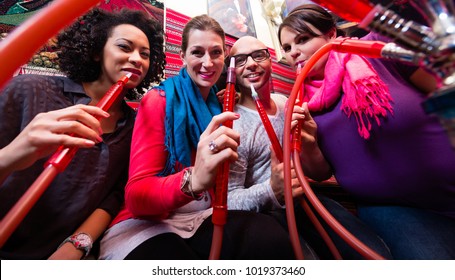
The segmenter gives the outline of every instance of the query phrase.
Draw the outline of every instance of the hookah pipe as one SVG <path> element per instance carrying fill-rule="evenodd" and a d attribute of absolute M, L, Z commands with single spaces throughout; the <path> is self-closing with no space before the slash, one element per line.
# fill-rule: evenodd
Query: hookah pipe
<path fill-rule="evenodd" d="M 268 136 L 272 144 L 272 147 L 280 163 L 283 162 L 283 151 L 276 134 L 265 110 L 259 97 L 252 84 L 250 84 L 253 99 L 256 105 L 257 110 L 260 116 L 262 122 L 266 130 Z M 301 260 L 305 258 L 304 257 L 298 235 L 298 231 L 296 225 L 294 211 L 289 211 L 286 207 L 286 215 L 288 223 L 288 227 L 292 246 L 297 259 Z M 332 253 L 337 257 L 335 258 L 341 259 L 341 256 L 330 238 L 327 233 L 323 228 L 312 211 L 308 206 L 305 200 L 302 197 L 301 203 L 307 213 L 324 240 L 327 244 Z"/>
<path fill-rule="evenodd" d="M 327 8 L 331 11 L 339 15 L 345 19 L 354 22 L 359 22 L 359 27 L 367 30 L 371 30 L 385 35 L 399 44 L 408 48 L 430 54 L 434 54 L 439 51 L 442 46 L 443 42 L 438 39 L 437 35 L 426 26 L 420 24 L 412 21 L 405 21 L 394 12 L 385 8 L 378 3 L 375 7 L 366 0 L 348 0 L 344 1 L 332 0 L 316 0 L 314 2 Z M 423 11 L 425 4 L 432 5 L 436 5 L 430 0 L 419 0 L 420 3 L 414 4 L 421 6 Z M 447 2 L 453 0 L 442 0 Z"/>
<path fill-rule="evenodd" d="M 254 88 L 253 84 L 250 84 L 251 91 L 253 99 L 256 105 L 256 107 L 267 134 L 272 144 L 272 147 L 279 161 L 283 163 L 283 152 L 277 136 L 272 126 L 265 110 L 259 98 L 257 93 Z M 295 216 L 293 211 L 289 212 L 286 206 L 286 216 L 288 220 L 288 224 L 289 232 L 291 243 L 293 247 L 294 253 L 296 255 L 296 259 L 303 260 L 304 256 L 302 251 L 295 220 Z"/>
<path fill-rule="evenodd" d="M 62 145 L 57 150 L 48 160 L 45 164 L 43 172 L 39 176 L 23 195 L 3 218 L 0 223 L 0 249 L 4 245 L 7 240 L 41 196 L 56 176 L 59 173 L 63 172 L 73 158 L 79 147 L 66 147 Z M 128 81 L 132 74 L 128 73 L 114 84 L 106 93 L 96 106 L 107 112 L 111 106 L 119 97 L 125 85 Z"/>
<path fill-rule="evenodd" d="M 19 68 L 22 64 L 26 63 L 36 50 L 40 48 L 44 43 L 61 29 L 71 23 L 74 19 L 83 14 L 98 3 L 100 0 L 87 0 L 83 1 L 77 0 L 55 0 L 32 16 L 11 32 L 4 40 L 0 42 L 0 61 L 2 62 L 0 70 L 0 91 L 13 75 L 15 70 Z"/>
<path fill-rule="evenodd" d="M 302 196 L 300 203 L 305 212 L 308 216 L 318 232 L 323 240 L 327 245 L 330 252 L 331 252 L 335 259 L 339 260 L 343 259 L 341 255 L 336 246 L 329 235 L 320 222 L 309 205 L 307 200 Z M 300 98 L 298 104 L 300 106 L 302 106 L 304 98 L 304 88 L 300 86 Z M 296 127 L 294 131 L 293 137 L 300 137 L 300 122 L 298 122 Z M 296 71 L 297 77 L 301 73 L 302 69 L 301 63 L 299 64 Z M 300 145 L 296 145 L 296 149 L 295 150 L 300 152 Z M 297 167 L 301 169 L 300 165 Z"/>
<path fill-rule="evenodd" d="M 229 166 L 230 165 L 229 161 L 226 161 L 218 168 L 215 191 L 215 199 L 213 209 L 212 220 L 214 227 L 212 242 L 209 258 L 210 260 L 219 259 L 221 251 L 224 225 L 226 224 L 227 216 L 227 196 L 228 188 Z M 231 57 L 229 66 L 227 70 L 227 74 L 226 87 L 223 104 L 223 112 L 232 112 L 234 108 L 235 94 L 236 94 L 235 87 L 236 78 L 235 73 L 235 58 Z M 233 120 L 229 120 L 223 123 L 224 126 L 231 128 L 233 127 Z"/>
<path fill-rule="evenodd" d="M 399 44 L 414 50 L 414 51 L 403 49 L 392 43 L 356 41 L 346 39 L 335 41 L 324 46 L 310 58 L 303 70 L 298 76 L 289 99 L 289 104 L 294 104 L 298 91 L 310 69 L 321 56 L 331 50 L 353 53 L 374 58 L 385 58 L 398 60 L 425 67 L 439 79 L 438 89 L 422 104 L 424 109 L 428 113 L 438 113 L 441 122 L 448 132 L 453 146 L 455 149 L 455 115 L 453 111 L 455 104 L 455 55 L 455 21 L 454 17 L 455 9 L 452 0 L 430 1 L 432 0 L 410 1 L 417 10 L 425 15 L 427 20 L 431 20 L 433 31 L 425 26 L 410 21 L 406 22 L 393 12 L 385 9 L 378 4 L 374 7 L 364 0 L 333 1 L 315 1 L 348 20 L 360 23 L 359 27 L 381 33 L 393 39 Z M 318 212 L 335 231 L 347 242 L 362 255 L 367 258 L 378 259 L 382 258 L 355 238 L 334 219 L 316 198 L 304 176 L 297 153 L 294 153 L 294 163 L 297 174 L 305 193 Z M 286 136 L 283 143 L 284 147 L 285 183 L 285 195 L 286 205 L 292 204 L 292 195 L 290 181 L 290 140 Z M 294 130 L 292 136 L 292 149 L 298 152 L 300 148 L 299 125 Z M 291 112 L 286 112 L 285 135 L 290 134 Z M 373 44 L 371 50 L 367 44 Z"/>
<path fill-rule="evenodd" d="M 259 114 L 265 128 L 268 136 L 272 144 L 272 147 L 276 155 L 278 160 L 283 163 L 283 154 L 282 149 L 277 136 L 271 124 L 267 114 L 265 110 L 253 85 L 254 84 L 250 84 L 251 91 L 253 99 L 256 105 L 257 110 Z"/>
<path fill-rule="evenodd" d="M 272 147 L 279 161 L 283 163 L 283 152 L 277 136 L 272 126 L 265 110 L 262 104 L 259 99 L 258 95 L 254 88 L 253 84 L 250 84 L 251 92 L 256 105 L 256 107 L 262 121 L 268 136 L 272 144 Z M 304 256 L 302 251 L 295 220 L 295 216 L 293 211 L 288 211 L 289 207 L 286 207 L 286 216 L 288 220 L 288 224 L 289 232 L 291 243 L 293 247 L 294 253 L 296 255 L 296 259 L 303 260 Z"/>
<path fill-rule="evenodd" d="M 364 244 L 343 227 L 324 207 L 313 192 L 303 173 L 299 157 L 299 153 L 301 148 L 300 133 L 300 125 L 297 125 L 291 133 L 290 125 L 292 117 L 292 110 L 287 110 L 286 113 L 284 135 L 291 135 L 292 141 L 287 137 L 283 139 L 284 155 L 285 198 L 286 206 L 292 205 L 292 192 L 290 168 L 290 162 L 291 148 L 293 152 L 293 160 L 297 174 L 299 180 L 306 196 L 315 209 L 333 230 L 347 243 L 364 257 L 368 259 L 385 259 L 379 255 Z M 314 65 L 320 58 L 331 50 L 341 52 L 345 52 L 375 58 L 380 58 L 393 59 L 417 64 L 418 65 L 424 63 L 424 57 L 418 54 L 400 47 L 392 43 L 386 43 L 378 41 L 364 41 L 345 38 L 339 38 L 323 46 L 311 56 L 297 77 L 297 78 L 288 100 L 288 106 L 292 106 L 295 102 L 301 86 L 308 73 Z"/>
<path fill-rule="evenodd" d="M 290 163 L 291 147 L 293 152 L 293 160 L 298 177 L 306 196 L 315 209 L 327 223 L 339 236 L 364 257 L 368 259 L 385 259 L 365 245 L 348 231 L 328 212 L 317 198 L 310 186 L 303 173 L 300 163 L 299 155 L 301 143 L 300 142 L 300 124 L 295 128 L 291 134 L 290 124 L 292 119 L 292 110 L 286 110 L 284 135 L 292 135 L 292 146 L 288 137 L 284 137 L 283 143 L 284 149 L 285 200 L 287 209 L 293 203 L 292 198 L 291 173 Z M 411 61 L 420 62 L 421 57 L 417 56 L 412 56 L 412 53 L 399 47 L 392 43 L 386 43 L 378 41 L 364 41 L 342 38 L 336 40 L 321 47 L 307 62 L 297 77 L 296 81 L 289 97 L 288 106 L 292 106 L 295 102 L 301 86 L 309 71 L 320 58 L 331 50 L 342 52 L 346 52 L 376 58 L 384 58 L 397 59 L 405 61 Z"/>

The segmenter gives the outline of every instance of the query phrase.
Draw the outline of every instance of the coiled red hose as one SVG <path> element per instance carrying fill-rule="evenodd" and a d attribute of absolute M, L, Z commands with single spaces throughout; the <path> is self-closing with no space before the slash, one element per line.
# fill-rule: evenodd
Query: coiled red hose
<path fill-rule="evenodd" d="M 293 203 L 291 177 L 291 152 L 293 155 L 293 162 L 299 180 L 306 196 L 311 204 L 332 229 L 344 240 L 364 257 L 368 259 L 385 259 L 368 247 L 355 237 L 348 231 L 325 209 L 312 190 L 308 183 L 303 172 L 300 162 L 299 153 L 301 148 L 300 133 L 300 124 L 291 132 L 292 110 L 303 82 L 311 69 L 322 56 L 332 50 L 343 52 L 353 53 L 377 58 L 381 56 L 381 51 L 385 43 L 377 41 L 362 41 L 342 38 L 324 45 L 316 52 L 309 59 L 298 76 L 292 90 L 288 100 L 288 108 L 285 114 L 285 121 L 284 136 L 289 135 L 292 137 L 284 137 L 283 141 L 284 157 L 285 195 L 286 210 L 288 215 L 288 225 L 291 219 L 295 219 L 293 211 Z"/>

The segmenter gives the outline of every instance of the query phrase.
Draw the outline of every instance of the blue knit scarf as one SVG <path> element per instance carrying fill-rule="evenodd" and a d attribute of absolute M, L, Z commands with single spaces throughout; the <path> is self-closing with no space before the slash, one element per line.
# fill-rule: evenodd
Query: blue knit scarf
<path fill-rule="evenodd" d="M 186 68 L 182 68 L 178 75 L 167 79 L 158 86 L 166 95 L 165 145 L 167 150 L 169 152 L 165 167 L 159 176 L 166 176 L 191 165 L 191 151 L 197 148 L 200 136 L 207 127 L 213 116 L 221 113 L 222 109 L 216 95 L 217 90 L 216 85 L 212 87 L 206 101 L 202 98 L 200 91 L 187 72 Z"/>

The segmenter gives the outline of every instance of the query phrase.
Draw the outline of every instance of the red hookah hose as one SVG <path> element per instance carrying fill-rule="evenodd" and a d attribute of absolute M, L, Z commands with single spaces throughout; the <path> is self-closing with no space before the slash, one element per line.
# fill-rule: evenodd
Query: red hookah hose
<path fill-rule="evenodd" d="M 283 162 L 283 152 L 277 136 L 271 124 L 267 114 L 259 98 L 257 93 L 252 84 L 251 87 L 252 96 L 254 100 L 259 114 L 263 124 L 265 128 L 277 158 L 281 162 Z M 342 259 L 337 249 L 325 230 L 320 223 L 308 205 L 302 196 L 301 203 L 302 207 L 308 215 L 310 219 L 328 246 L 333 255 L 337 258 Z M 301 246 L 296 225 L 296 221 L 295 217 L 290 219 L 291 226 L 287 226 L 295 232 L 289 232 L 292 246 L 297 259 L 304 259 L 304 257 Z"/>
<path fill-rule="evenodd" d="M 292 107 L 296 100 L 299 90 L 309 71 L 321 57 L 333 49 L 342 52 L 354 53 L 374 57 L 381 57 L 381 51 L 385 43 L 377 41 L 362 41 L 343 38 L 334 41 L 323 46 L 316 52 L 309 59 L 298 76 L 295 83 L 288 100 L 288 105 L 291 109 L 286 110 L 284 135 L 291 135 L 292 143 L 290 137 L 284 137 L 283 141 L 284 155 L 285 198 L 286 210 L 293 209 L 293 204 L 291 178 L 291 168 L 290 164 L 291 158 L 291 152 L 293 152 L 295 169 L 305 194 L 308 198 L 310 203 L 314 206 L 316 210 L 332 229 L 336 232 L 355 249 L 366 258 L 371 259 L 382 259 L 384 258 L 370 249 L 346 230 L 322 205 L 313 192 L 306 179 L 300 164 L 299 154 L 301 149 L 300 136 L 300 124 L 291 133 Z"/>
<path fill-rule="evenodd" d="M 228 183 L 230 162 L 227 160 L 218 167 L 215 191 L 215 199 L 213 209 L 212 220 L 214 227 L 210 253 L 209 258 L 210 260 L 219 259 L 221 252 L 222 243 L 224 226 L 227 220 L 227 201 Z M 232 112 L 234 109 L 235 93 L 235 58 L 231 56 L 230 65 L 227 72 L 226 90 L 224 94 L 223 111 L 226 112 Z M 229 120 L 222 124 L 225 126 L 231 128 L 233 127 L 233 121 Z"/>
<path fill-rule="evenodd" d="M 369 14 L 373 7 L 368 0 L 346 0 L 342 1 L 338 0 L 314 0 L 314 2 L 326 8 L 332 12 L 338 15 L 342 18 L 349 21 L 354 22 L 360 22 Z"/>
<path fill-rule="evenodd" d="M 316 216 L 304 197 L 300 198 L 300 203 L 305 212 L 308 216 L 310 220 L 328 247 L 333 256 L 337 259 L 342 259 L 341 255 L 330 237 Z M 300 139 L 300 123 L 298 123 L 293 133 L 292 137 L 297 137 L 294 139 Z M 300 92 L 299 90 L 300 98 L 298 104 L 300 106 L 302 106 L 304 98 L 304 88 L 300 86 Z M 297 76 L 300 74 L 302 69 L 301 64 L 299 64 L 296 71 Z M 296 149 L 300 152 L 300 140 L 297 140 L 294 146 L 299 148 Z"/>
<path fill-rule="evenodd" d="M 256 107 L 269 138 L 272 144 L 272 147 L 279 161 L 283 163 L 283 152 L 277 136 L 272 126 L 265 110 L 252 84 L 250 86 L 253 99 L 255 101 Z M 293 247 L 294 252 L 296 259 L 303 260 L 304 257 L 296 225 L 296 221 L 294 216 L 294 212 L 288 213 L 286 208 L 286 217 L 291 217 L 288 222 L 288 227 L 291 243 Z"/>
<path fill-rule="evenodd" d="M 50 184 L 58 174 L 64 171 L 74 156 L 78 149 L 77 147 L 68 147 L 60 146 L 54 154 L 48 160 L 45 165 L 45 169 L 5 216 L 0 223 L 0 248 L 3 246 L 14 231 L 19 225 L 44 192 L 45 192 Z M 131 74 L 129 73 L 114 84 L 106 93 L 96 106 L 106 111 L 107 111 L 116 100 L 121 93 L 125 84 L 127 83 Z"/>
<path fill-rule="evenodd" d="M 309 205 L 307 201 L 303 196 L 300 201 L 300 203 L 305 212 L 308 216 L 312 223 L 315 227 L 318 232 L 321 236 L 321 237 L 328 247 L 330 251 L 336 260 L 342 260 L 342 257 L 338 250 L 336 246 L 318 219 Z"/>
<path fill-rule="evenodd" d="M 283 161 L 283 155 L 282 148 L 279 142 L 279 140 L 269 119 L 267 114 L 257 93 L 252 84 L 250 84 L 251 91 L 253 100 L 254 100 L 257 110 L 265 129 L 268 136 L 271 142 L 272 146 L 273 149 L 276 155 L 278 160 L 281 162 Z"/>
<path fill-rule="evenodd" d="M 0 60 L 2 64 L 0 74 L 0 91 L 19 67 L 28 61 L 35 51 L 41 47 L 50 38 L 54 35 L 61 29 L 70 24 L 74 19 L 88 11 L 92 7 L 97 4 L 100 0 L 87 0 L 83 1 L 77 0 L 56 0 L 51 2 L 37 13 L 33 15 L 12 31 L 4 40 L 0 42 Z"/>
<path fill-rule="evenodd" d="M 363 243 L 353 235 L 336 220 L 325 208 L 316 196 L 310 186 L 303 173 L 298 154 L 294 153 L 293 157 L 293 161 L 295 165 L 295 169 L 305 194 L 310 202 L 314 207 L 318 213 L 322 216 L 327 223 L 339 236 L 360 254 L 367 259 L 379 260 L 384 259 L 383 257 L 371 249 Z"/>

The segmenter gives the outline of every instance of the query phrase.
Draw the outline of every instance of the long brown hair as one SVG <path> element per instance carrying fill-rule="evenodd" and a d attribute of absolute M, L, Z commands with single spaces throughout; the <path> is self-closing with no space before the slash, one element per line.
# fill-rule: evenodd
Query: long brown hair
<path fill-rule="evenodd" d="M 204 14 L 205 15 L 200 15 L 192 18 L 185 26 L 183 30 L 181 48 L 183 52 L 186 52 L 188 45 L 189 38 L 191 30 L 212 31 L 218 35 L 219 35 L 222 40 L 223 44 L 223 48 L 225 48 L 225 33 L 223 29 L 220 25 L 216 20 L 209 16 Z"/>

